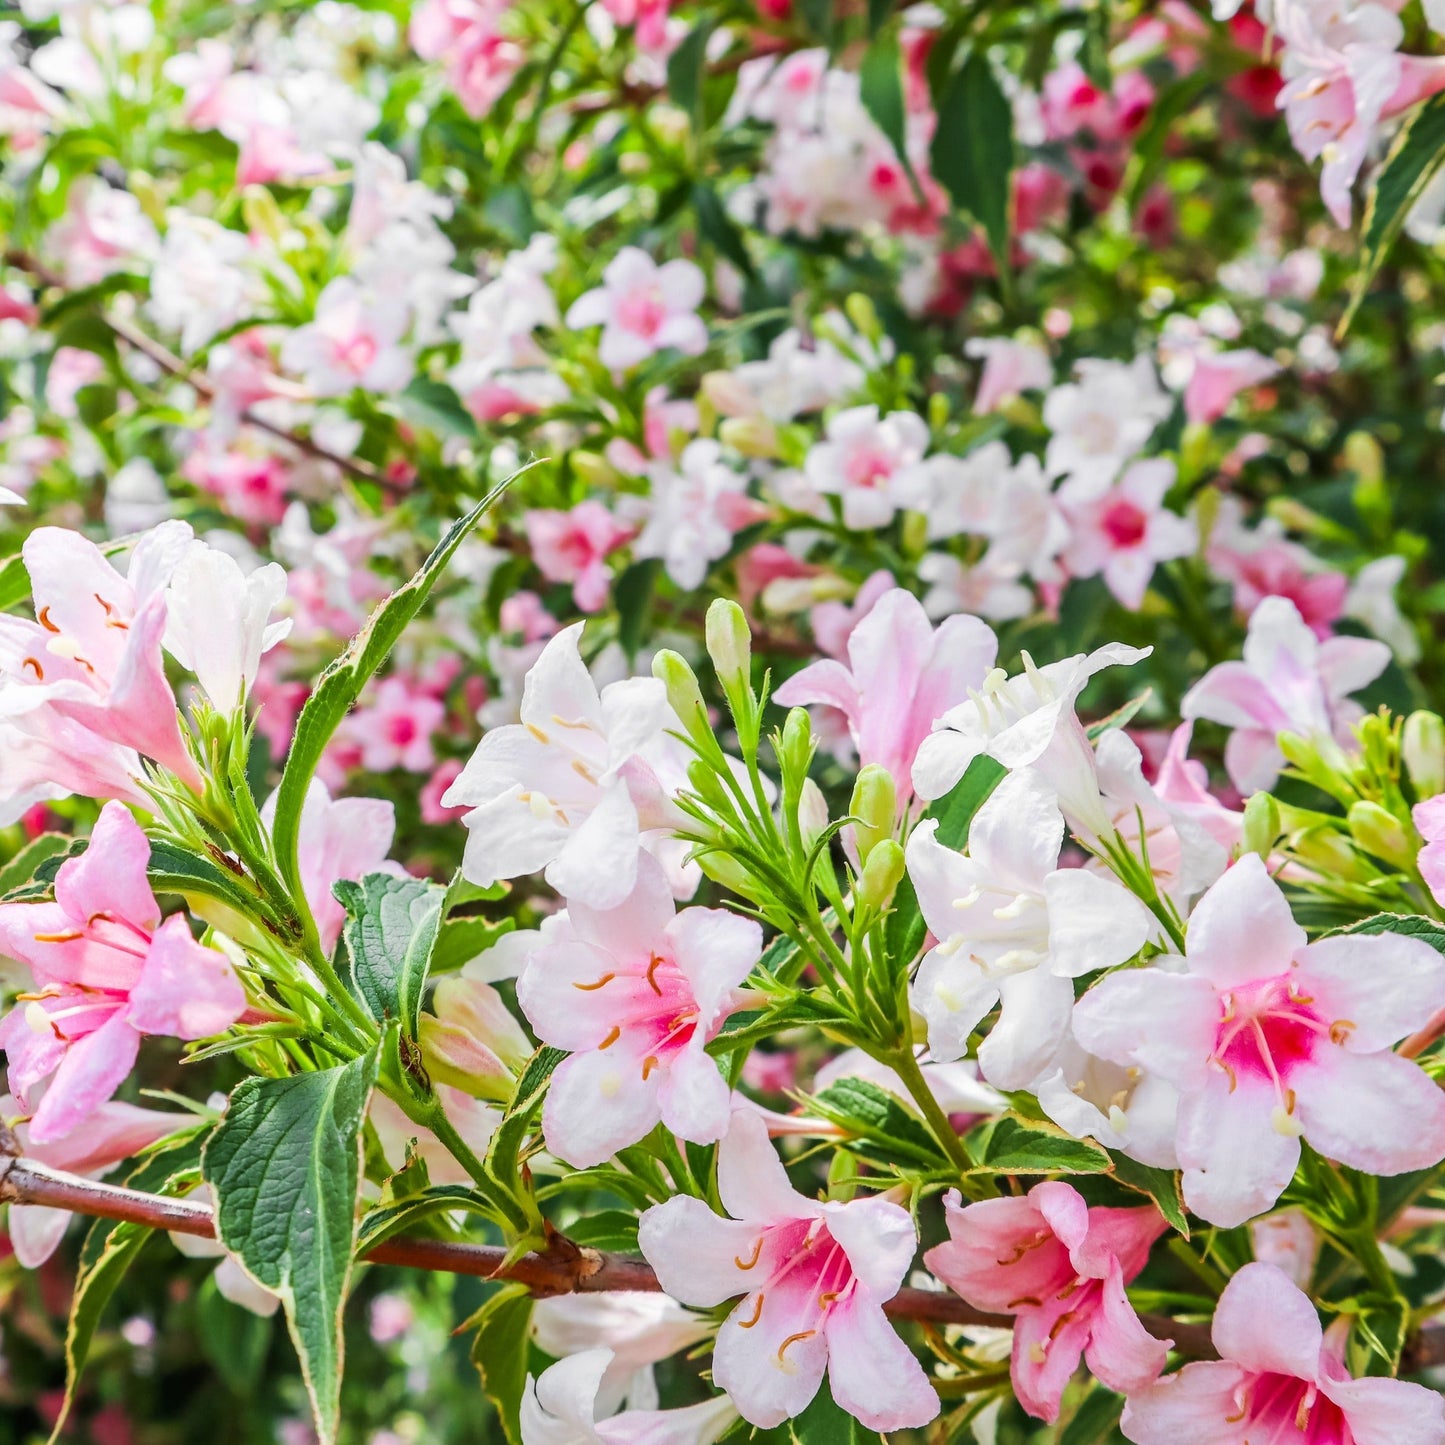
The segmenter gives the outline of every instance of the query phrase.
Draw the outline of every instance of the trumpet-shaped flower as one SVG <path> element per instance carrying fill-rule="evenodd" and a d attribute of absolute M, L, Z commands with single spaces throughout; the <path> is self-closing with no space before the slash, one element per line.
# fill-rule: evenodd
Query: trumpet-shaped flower
<path fill-rule="evenodd" d="M 702 271 L 690 260 L 671 260 L 659 266 L 643 249 L 625 246 L 603 271 L 603 285 L 584 294 L 573 303 L 566 315 L 566 326 L 575 330 L 602 324 L 604 329 L 597 353 L 603 365 L 615 370 L 628 370 L 662 349 L 673 348 L 687 355 L 698 355 L 707 348 L 707 329 L 696 312 L 704 297 L 706 285 Z"/>
<path fill-rule="evenodd" d="M 596 612 L 606 603 L 612 579 L 605 558 L 632 537 L 631 529 L 619 523 L 603 504 L 587 499 L 568 511 L 536 509 L 528 512 L 523 520 L 536 566 L 547 581 L 572 583 L 574 604 L 583 612 Z"/>
<path fill-rule="evenodd" d="M 1377 678 L 1391 660 L 1390 648 L 1380 641 L 1342 636 L 1319 642 L 1290 599 L 1274 596 L 1265 598 L 1251 615 L 1242 660 L 1219 663 L 1191 688 L 1180 704 L 1185 719 L 1208 718 L 1234 730 L 1226 746 L 1225 763 L 1231 779 L 1243 793 L 1271 788 L 1284 761 L 1277 739 L 1286 732 L 1319 741 L 1351 742 L 1350 729 L 1364 711 L 1348 696 Z"/>
<path fill-rule="evenodd" d="M 531 1025 L 543 1042 L 573 1051 L 552 1076 L 542 1115 L 548 1149 L 576 1167 L 591 1167 L 645 1136 L 661 1119 L 674 1134 L 704 1144 L 722 1138 L 730 1118 L 730 1089 L 705 1047 L 739 1004 L 737 991 L 762 953 L 762 932 L 755 922 L 721 910 L 693 907 L 676 914 L 667 878 L 656 859 L 641 856 L 634 891 L 614 910 L 594 910 L 571 900 L 566 930 L 554 928 L 545 943 L 531 954 L 518 984 L 518 999 Z"/>
<path fill-rule="evenodd" d="M 937 1060 L 956 1060 L 967 1052 L 969 1036 L 996 1005 L 1002 1010 L 979 1051 L 980 1069 L 991 1084 L 1004 1089 L 1022 1089 L 1048 1065 L 1065 1036 L 1074 999 L 1072 977 L 1124 961 L 1143 946 L 1155 927 L 1141 902 L 1110 878 L 1084 870 L 1057 868 L 1065 824 L 1051 790 L 1033 772 L 1023 770 L 1004 780 L 979 810 L 970 827 L 968 855 L 957 853 L 936 841 L 937 822 L 927 819 L 915 829 L 907 845 L 908 867 L 925 921 L 939 942 L 923 959 L 913 989 L 914 1004 L 927 1019 L 930 1052 Z"/>
<path fill-rule="evenodd" d="M 583 624 L 578 622 L 553 636 L 525 678 L 520 723 L 490 730 L 441 802 L 471 808 L 463 820 L 469 831 L 463 865 L 465 877 L 481 886 L 545 868 L 546 881 L 565 897 L 595 908 L 615 908 L 631 892 L 637 877 L 637 855 L 643 823 L 629 781 L 642 793 L 655 778 L 639 754 L 660 742 L 672 718 L 663 683 L 647 677 L 614 682 L 599 692 L 581 658 L 578 647 Z"/>
<path fill-rule="evenodd" d="M 781 706 L 825 704 L 840 710 L 846 718 L 861 764 L 879 764 L 896 780 L 900 806 L 905 806 L 912 794 L 911 773 L 914 758 L 934 722 L 981 684 L 996 660 L 997 640 L 990 628 L 974 616 L 948 617 L 935 631 L 917 598 L 896 587 L 880 598 L 847 637 L 848 666 L 831 658 L 815 662 L 784 683 L 775 694 Z"/>
<path fill-rule="evenodd" d="M 868 405 L 845 410 L 828 421 L 825 439 L 812 447 L 804 464 L 807 480 L 817 492 L 839 496 L 844 524 L 855 531 L 887 526 L 900 504 L 897 479 L 921 461 L 930 439 L 926 422 L 913 412 L 897 411 L 881 417 L 877 406 Z"/>
<path fill-rule="evenodd" d="M 177 915 L 164 922 L 145 873 L 151 847 L 125 806 L 112 802 L 103 809 L 85 853 L 63 864 L 56 877 L 54 902 L 0 904 L 0 948 L 31 967 L 36 986 L 0 1022 L 0 1046 L 7 1052 L 11 1087 L 23 1107 L 29 1107 L 41 1080 L 54 1075 L 29 1124 L 30 1139 L 42 1145 L 62 1138 L 87 1121 L 131 1072 L 143 1034 L 162 1034 L 193 1041 L 223 1032 L 245 1012 L 245 993 L 226 956 L 193 940 L 186 917 Z"/>
<path fill-rule="evenodd" d="M 598 1421 L 596 1417 L 604 1378 L 613 1361 L 613 1350 L 599 1347 L 571 1355 L 550 1367 L 538 1378 L 528 1377 L 521 1405 L 520 1425 L 523 1445 L 713 1445 L 735 1424 L 739 1412 L 725 1395 L 690 1406 L 671 1410 L 631 1409 Z"/>
<path fill-rule="evenodd" d="M 714 1351 L 713 1376 L 749 1423 L 768 1429 L 805 1410 L 827 1373 L 834 1400 L 871 1430 L 888 1431 L 922 1426 L 937 1415 L 938 1398 L 917 1360 L 890 1326 L 881 1306 L 898 1291 L 913 1259 L 916 1237 L 907 1211 L 879 1197 L 822 1203 L 794 1192 L 760 1117 L 738 1112 L 718 1149 L 718 1190 L 731 1219 L 720 1219 L 700 1199 L 678 1196 L 648 1210 L 641 1219 L 639 1245 L 667 1293 L 687 1304 L 709 1309 L 737 1296 L 745 1297 L 722 1324 Z"/>
<path fill-rule="evenodd" d="M 1338 935 L 1309 944 L 1261 858 L 1251 853 L 1235 864 L 1203 897 L 1190 917 L 1184 972 L 1153 967 L 1114 974 L 1092 989 L 1074 1008 L 1073 1030 L 1083 1048 L 1115 1063 L 1140 1068 L 1174 1085 L 1180 1094 L 1176 1146 L 1186 1204 L 1209 1222 L 1230 1228 L 1269 1208 L 1288 1184 L 1299 1160 L 1301 1136 L 1326 1157 L 1374 1174 L 1389 1175 L 1427 1167 L 1445 1157 L 1445 1096 L 1418 1066 L 1390 1050 L 1445 1005 L 1445 963 L 1426 942 L 1397 935 Z"/>
<path fill-rule="evenodd" d="M 1082 1358 L 1103 1384 L 1122 1393 L 1143 1388 L 1157 1378 L 1167 1359 L 1167 1346 L 1146 1331 L 1125 1294 L 1125 1286 L 1145 1267 L 1151 1246 L 1167 1226 L 1155 1208 L 1090 1208 L 1070 1184 L 1052 1181 L 1036 1185 L 1026 1197 L 989 1199 L 962 1207 L 957 1190 L 944 1197 L 949 1239 L 924 1255 L 928 1268 L 970 1304 L 985 1310 L 1015 1314 L 1010 1374 L 1019 1401 L 1029 1413 L 1052 1423 L 1058 1416 L 1062 1393 Z"/>
<path fill-rule="evenodd" d="M 1445 1402 L 1436 1390 L 1390 1378 L 1351 1379 L 1336 1339 L 1324 1336 L 1314 1307 L 1284 1272 L 1269 1263 L 1253 1262 L 1240 1269 L 1222 1292 L 1213 1320 L 1212 1339 L 1221 1359 L 1195 1362 L 1145 1388 L 1131 1390 L 1119 1428 L 1133 1445 L 1219 1445 L 1242 1440 L 1320 1445 L 1441 1445 L 1445 1440 Z"/>
<path fill-rule="evenodd" d="M 21 551 L 31 580 L 37 621 L 0 615 L 0 715 L 11 717 L 19 728 L 35 735 L 25 716 L 37 710 L 70 720 L 99 739 L 153 758 L 197 790 L 202 784 L 183 742 L 174 694 L 165 676 L 162 645 L 167 625 L 166 580 L 192 539 L 188 525 L 168 521 L 143 537 L 133 550 L 127 575 L 121 575 L 95 544 L 75 532 L 49 526 L 31 532 Z M 43 730 L 43 718 L 29 720 Z"/>

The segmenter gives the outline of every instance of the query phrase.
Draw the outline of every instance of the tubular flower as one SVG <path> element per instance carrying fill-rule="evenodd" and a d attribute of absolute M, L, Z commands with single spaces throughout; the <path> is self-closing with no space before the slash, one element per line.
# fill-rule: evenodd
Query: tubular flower
<path fill-rule="evenodd" d="M 834 1400 L 871 1430 L 888 1431 L 922 1426 L 937 1414 L 938 1398 L 917 1360 L 890 1326 L 881 1308 L 900 1288 L 916 1249 L 913 1226 L 905 1209 L 879 1198 L 821 1203 L 794 1192 L 759 1117 L 738 1112 L 718 1150 L 718 1192 L 732 1219 L 719 1219 L 700 1199 L 678 1196 L 648 1210 L 641 1220 L 638 1242 L 666 1291 L 684 1303 L 708 1309 L 736 1296 L 745 1296 L 721 1326 L 714 1354 L 714 1377 L 750 1424 L 769 1429 L 808 1407 L 827 1371 Z"/>

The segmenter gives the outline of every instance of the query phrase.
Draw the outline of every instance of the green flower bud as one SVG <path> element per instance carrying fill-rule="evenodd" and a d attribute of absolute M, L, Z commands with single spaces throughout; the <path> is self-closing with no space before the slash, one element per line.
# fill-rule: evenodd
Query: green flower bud
<path fill-rule="evenodd" d="M 433 998 L 435 1013 L 422 1016 L 418 1037 L 425 1066 L 432 1079 L 449 1084 L 477 1098 L 506 1102 L 514 1091 L 516 1080 L 533 1052 L 528 1037 L 506 1007 L 497 991 L 485 982 L 454 975 L 437 982 Z"/>
<path fill-rule="evenodd" d="M 858 879 L 855 891 L 858 901 L 867 908 L 880 912 L 887 908 L 905 872 L 905 856 L 903 848 L 895 839 L 887 838 L 877 843 L 872 850 Z"/>
<path fill-rule="evenodd" d="M 882 338 L 883 330 L 876 308 L 870 298 L 858 291 L 848 295 L 844 304 L 845 313 L 855 329 L 868 340 L 876 342 Z"/>
<path fill-rule="evenodd" d="M 773 460 L 778 455 L 779 439 L 777 428 L 773 423 L 762 417 L 737 417 L 724 420 L 718 428 L 718 437 L 723 444 L 748 457 Z"/>
<path fill-rule="evenodd" d="M 811 729 L 811 720 L 806 710 L 800 707 L 790 709 L 783 726 L 778 746 L 780 767 L 785 777 L 806 775 L 815 752 L 815 745 Z"/>
<path fill-rule="evenodd" d="M 1410 714 L 1403 726 L 1402 755 L 1408 775 L 1418 798 L 1425 799 L 1445 791 L 1445 721 L 1436 713 L 1421 710 Z"/>
<path fill-rule="evenodd" d="M 731 599 L 717 598 L 709 607 L 706 618 L 706 645 L 720 681 L 725 689 L 735 686 L 745 688 L 750 686 L 751 668 L 751 636 L 746 617 L 741 607 Z"/>
<path fill-rule="evenodd" d="M 1359 855 L 1349 838 L 1335 827 L 1317 826 L 1306 830 L 1290 840 L 1291 852 L 1307 867 L 1326 876 L 1348 882 L 1366 882 L 1371 872 Z"/>
<path fill-rule="evenodd" d="M 1263 791 L 1251 796 L 1245 804 L 1241 848 L 1241 853 L 1255 853 L 1266 859 L 1271 855 L 1282 831 L 1280 810 L 1273 796 Z"/>
<path fill-rule="evenodd" d="M 1397 867 L 1410 868 L 1414 862 L 1415 850 L 1404 827 L 1398 819 L 1381 805 L 1369 800 L 1361 800 L 1351 805 L 1348 815 L 1349 831 L 1356 844 L 1366 852 Z"/>
<path fill-rule="evenodd" d="M 860 859 L 866 863 L 875 846 L 886 838 L 892 837 L 896 814 L 896 786 L 892 775 L 880 765 L 870 764 L 859 770 L 848 811 L 857 821 L 854 828 Z"/>
<path fill-rule="evenodd" d="M 691 667 L 681 655 L 670 649 L 661 649 L 653 658 L 652 669 L 654 677 L 664 683 L 670 705 L 688 733 L 695 736 L 698 732 L 711 733 L 706 709 L 697 679 Z"/>

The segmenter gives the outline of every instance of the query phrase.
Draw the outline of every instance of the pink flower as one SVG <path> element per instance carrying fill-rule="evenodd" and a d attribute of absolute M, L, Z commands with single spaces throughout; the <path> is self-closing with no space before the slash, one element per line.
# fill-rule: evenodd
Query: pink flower
<path fill-rule="evenodd" d="M 1422 877 L 1437 902 L 1445 900 L 1445 793 L 1416 804 L 1412 813 L 1414 823 L 1425 842 L 1418 855 L 1418 864 Z"/>
<path fill-rule="evenodd" d="M 195 943 L 184 914 L 160 923 L 161 913 L 145 875 L 151 846 L 125 806 L 111 801 L 102 810 L 85 853 L 63 864 L 55 880 L 55 902 L 0 904 L 0 943 L 7 954 L 31 966 L 37 988 L 0 1020 L 0 1042 L 8 1056 L 10 1085 L 23 1107 L 29 1107 L 39 1081 L 54 1075 L 30 1122 L 30 1138 L 41 1145 L 58 1140 L 87 1121 L 131 1072 L 143 1034 L 162 1034 L 193 1041 L 227 1030 L 245 1011 L 246 995 L 225 955 Z"/>
<path fill-rule="evenodd" d="M 848 665 L 830 658 L 812 663 L 776 690 L 777 703 L 788 707 L 820 703 L 839 709 L 845 715 L 861 764 L 880 764 L 895 777 L 900 807 L 912 797 L 911 770 L 917 751 L 937 719 L 979 687 L 996 660 L 997 640 L 989 626 L 972 616 L 947 618 L 935 632 L 918 600 L 901 588 L 886 592 L 852 631 L 847 643 Z"/>
<path fill-rule="evenodd" d="M 667 1293 L 686 1304 L 711 1309 L 740 1294 L 746 1297 L 719 1328 L 712 1374 L 750 1424 L 769 1429 L 802 1412 L 816 1394 L 826 1369 L 834 1401 L 872 1430 L 889 1431 L 923 1426 L 938 1413 L 938 1397 L 918 1362 L 890 1326 L 881 1308 L 900 1288 L 916 1251 L 913 1224 L 906 1210 L 878 1197 L 823 1203 L 794 1192 L 761 1119 L 739 1111 L 718 1149 L 718 1192 L 731 1219 L 720 1219 L 700 1199 L 678 1196 L 648 1210 L 640 1219 L 639 1244 Z"/>
<path fill-rule="evenodd" d="M 603 912 L 570 902 L 565 929 L 550 933 L 547 942 L 532 954 L 518 984 L 518 1001 L 540 1040 L 572 1052 L 554 1073 L 544 1106 L 543 1128 L 549 1150 L 578 1168 L 592 1167 L 645 1136 L 660 1120 L 677 1136 L 699 1143 L 714 1143 L 727 1131 L 731 1090 L 705 1047 L 740 1004 L 737 991 L 762 953 L 762 933 L 757 923 L 722 910 L 694 907 L 677 914 L 662 865 L 645 855 L 639 859 L 636 887 L 618 907 Z"/>
<path fill-rule="evenodd" d="M 855 531 L 888 526 L 901 502 L 897 494 L 897 478 L 921 461 L 929 442 L 927 422 L 913 412 L 897 411 L 882 417 L 875 405 L 851 408 L 833 416 L 827 424 L 826 439 L 813 445 L 805 461 L 805 476 L 816 492 L 839 496 L 844 524 Z"/>
<path fill-rule="evenodd" d="M 522 47 L 499 34 L 500 21 L 511 7 L 510 0 L 426 0 L 413 11 L 409 31 L 410 44 L 425 59 L 444 62 L 449 82 L 467 113 L 474 118 L 481 118 L 502 95 L 527 57 Z"/>
<path fill-rule="evenodd" d="M 22 1121 L 13 1125 L 22 1154 L 49 1167 L 92 1179 L 100 1179 L 129 1157 L 183 1127 L 195 1122 L 193 1115 L 144 1108 L 111 1100 L 98 1106 L 85 1121 L 56 1143 L 36 1144 L 31 1137 L 31 1125 Z M 72 1216 L 69 1210 L 11 1203 L 8 1216 L 8 1231 L 18 1261 L 27 1268 L 39 1268 L 59 1245 Z M 0 1096 L 0 1119 L 12 1120 L 22 1107 L 9 1095 Z"/>
<path fill-rule="evenodd" d="M 62 345 L 54 352 L 46 378 L 45 395 L 46 405 L 56 416 L 69 419 L 79 415 L 77 396 L 82 389 L 103 382 L 106 372 L 105 365 L 100 356 L 90 351 Z"/>
<path fill-rule="evenodd" d="M 600 325 L 604 328 L 597 355 L 606 367 L 619 371 L 634 367 L 658 351 L 671 348 L 692 356 L 705 351 L 708 340 L 705 323 L 695 314 L 705 295 L 705 279 L 699 267 L 687 260 L 673 260 L 660 265 L 638 247 L 624 247 L 603 271 L 603 286 L 587 292 L 573 303 L 566 316 L 566 326 L 575 330 Z"/>
<path fill-rule="evenodd" d="M 815 641 L 820 651 L 829 657 L 841 659 L 845 656 L 850 636 L 880 599 L 896 586 L 894 576 L 885 569 L 873 573 L 860 585 L 851 602 L 834 601 L 821 603 L 812 609 L 809 615 Z"/>
<path fill-rule="evenodd" d="M 1445 1097 L 1417 1065 L 1390 1050 L 1445 1005 L 1445 964 L 1429 945 L 1400 935 L 1338 935 L 1309 944 L 1258 854 L 1242 857 L 1201 899 L 1189 920 L 1184 972 L 1153 967 L 1114 974 L 1097 985 L 1074 1007 L 1073 1030 L 1083 1048 L 1121 1065 L 1135 1066 L 1174 1084 L 1180 1095 L 1176 1143 L 1186 1204 L 1207 1221 L 1230 1228 L 1270 1208 L 1294 1175 L 1302 1136 L 1321 1154 L 1372 1174 L 1392 1175 L 1433 1165 L 1445 1156 Z"/>
<path fill-rule="evenodd" d="M 356 388 L 387 394 L 399 391 L 413 375 L 414 365 L 411 355 L 400 343 L 409 323 L 409 308 L 401 297 L 367 297 L 350 277 L 339 277 L 328 284 L 317 299 L 314 320 L 288 334 L 281 349 L 282 365 L 302 375 L 316 396 L 344 396 Z"/>
<path fill-rule="evenodd" d="M 1333 626 L 1344 610 L 1350 582 L 1344 573 L 1325 569 L 1306 549 L 1284 540 L 1262 540 L 1246 549 L 1220 545 L 1210 547 L 1207 558 L 1212 569 L 1234 584 L 1234 606 L 1247 619 L 1267 596 L 1280 596 L 1292 602 L 1315 636 L 1322 641 L 1332 636 Z"/>
<path fill-rule="evenodd" d="M 165 675 L 162 647 L 167 621 L 166 582 L 192 539 L 188 525 L 168 521 L 144 536 L 132 551 L 128 573 L 123 577 L 96 546 L 78 533 L 55 527 L 37 528 L 25 541 L 22 551 L 31 582 L 38 621 L 0 616 L 0 713 L 43 740 L 47 717 L 58 715 L 104 741 L 97 753 L 106 756 L 105 743 L 133 749 L 167 767 L 189 786 L 199 791 L 202 782 L 186 750 L 173 693 Z M 80 758 L 60 762 L 67 776 L 74 772 Z"/>
<path fill-rule="evenodd" d="M 630 538 L 632 530 L 620 524 L 606 507 L 596 500 L 585 500 L 568 511 L 534 509 L 525 514 L 524 523 L 534 562 L 545 579 L 551 582 L 572 582 L 574 603 L 583 612 L 594 613 L 606 604 L 612 577 L 604 559 Z"/>
<path fill-rule="evenodd" d="M 1102 491 L 1094 487 L 1074 488 L 1067 484 L 1060 491 L 1060 502 L 1073 534 L 1062 555 L 1065 563 L 1076 577 L 1102 576 L 1111 593 L 1127 608 L 1139 610 L 1157 563 L 1189 555 L 1196 547 L 1196 530 L 1190 522 L 1165 508 L 1162 500 L 1175 480 L 1175 464 L 1163 458 L 1133 462 L 1118 482 Z"/>
<path fill-rule="evenodd" d="M 1347 1373 L 1337 1339 L 1326 1339 L 1311 1301 L 1274 1265 L 1254 1261 L 1240 1269 L 1222 1292 L 1213 1320 L 1212 1337 L 1221 1359 L 1190 1363 L 1177 1373 L 1130 1394 L 1119 1428 L 1134 1445 L 1195 1445 L 1244 1439 L 1312 1445 L 1438 1445 L 1445 1440 L 1445 1403 L 1437 1392 L 1420 1385 L 1383 1377 L 1354 1380 Z"/>
<path fill-rule="evenodd" d="M 112 188 L 101 179 L 87 176 L 79 179 L 70 188 L 65 215 L 46 234 L 47 249 L 61 259 L 66 282 L 70 287 L 89 287 L 110 275 L 153 257 L 159 243 L 155 228 L 132 193 Z"/>
<path fill-rule="evenodd" d="M 383 679 L 374 689 L 368 705 L 347 717 L 343 729 L 346 740 L 360 748 L 360 766 L 371 772 L 386 772 L 399 768 L 414 772 L 429 772 L 436 761 L 431 740 L 446 718 L 446 705 L 403 675 L 393 674 Z"/>
<path fill-rule="evenodd" d="M 949 1240 L 926 1252 L 925 1263 L 946 1284 L 977 1309 L 1015 1314 L 1010 1374 L 1019 1403 L 1032 1415 L 1052 1423 L 1058 1416 L 1062 1393 L 1084 1356 L 1092 1373 L 1111 1390 L 1126 1392 L 1142 1389 L 1156 1379 L 1167 1360 L 1167 1345 L 1146 1332 L 1124 1290 L 1147 1264 L 1150 1248 L 1167 1226 L 1155 1208 L 1090 1208 L 1071 1184 L 1047 1181 L 1032 1188 L 1026 1197 L 990 1199 L 962 1207 L 956 1189 L 944 1197 Z"/>
<path fill-rule="evenodd" d="M 1251 615 L 1242 660 L 1218 664 L 1187 692 L 1180 706 L 1184 719 L 1204 718 L 1234 729 L 1226 746 L 1225 761 L 1231 779 L 1243 793 L 1272 787 L 1284 761 L 1276 740 L 1283 733 L 1294 733 L 1317 742 L 1333 740 L 1343 746 L 1351 745 L 1351 727 L 1364 713 L 1348 696 L 1372 681 L 1389 665 L 1390 647 L 1378 641 L 1342 636 L 1319 642 L 1303 621 L 1294 603 L 1282 597 L 1267 597 Z"/>
<path fill-rule="evenodd" d="M 279 524 L 286 512 L 289 475 L 286 465 L 276 455 L 235 447 L 225 450 L 199 449 L 191 453 L 181 468 L 182 476 L 219 498 L 226 512 L 243 522 L 269 527 Z"/>
<path fill-rule="evenodd" d="M 1006 401 L 1026 391 L 1043 391 L 1052 382 L 1052 367 L 1047 351 L 1035 343 L 999 338 L 973 338 L 966 343 L 965 352 L 969 357 L 982 358 L 983 366 L 973 404 L 974 412 L 981 415 L 995 411 Z"/>
<path fill-rule="evenodd" d="M 1184 393 L 1184 409 L 1189 423 L 1209 424 L 1222 417 L 1235 396 L 1277 374 L 1280 368 L 1273 360 L 1252 349 L 1228 352 L 1198 351 Z"/>
<path fill-rule="evenodd" d="M 339 880 L 357 880 L 372 872 L 401 872 L 397 865 L 387 861 L 395 830 L 395 809 L 389 800 L 353 797 L 334 799 L 321 779 L 313 779 L 308 787 L 299 825 L 298 852 L 303 892 L 317 926 L 322 949 L 329 955 L 336 945 L 345 919 L 345 910 L 333 894 L 332 885 Z M 262 819 L 270 828 L 275 818 L 276 798 L 273 793 L 262 809 Z"/>
<path fill-rule="evenodd" d="M 430 826 L 439 826 L 449 824 L 458 820 L 464 809 L 443 805 L 441 799 L 462 771 L 462 764 L 457 759 L 445 759 L 438 765 L 419 795 L 421 821 Z"/>

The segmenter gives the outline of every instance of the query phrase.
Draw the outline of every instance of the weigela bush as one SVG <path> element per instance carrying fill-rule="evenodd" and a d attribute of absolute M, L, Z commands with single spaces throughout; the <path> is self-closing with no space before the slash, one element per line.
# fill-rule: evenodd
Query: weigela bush
<path fill-rule="evenodd" d="M 4 950 L 0 1394 L 17 1438 L 460 1441 L 545 1445 L 822 1445 L 875 1439 L 1015 1445 L 1445 1445 L 1445 734 L 1439 357 L 1445 313 L 1445 10 L 1432 0 L 870 4 L 810 0 L 22 1 L 0 21 L 0 948 Z"/>

